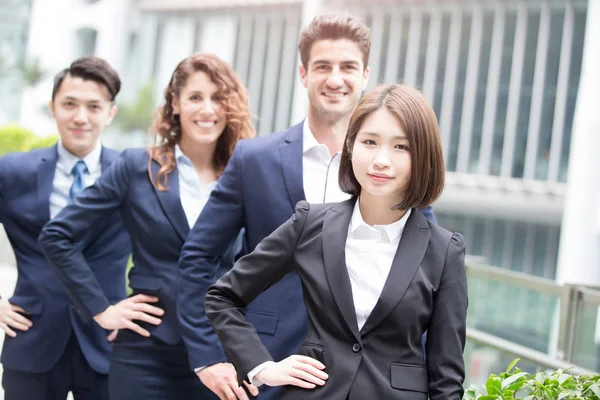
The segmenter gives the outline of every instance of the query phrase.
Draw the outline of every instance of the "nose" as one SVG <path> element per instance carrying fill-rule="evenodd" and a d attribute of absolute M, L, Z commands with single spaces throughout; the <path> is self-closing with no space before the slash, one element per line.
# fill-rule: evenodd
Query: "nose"
<path fill-rule="evenodd" d="M 88 119 L 87 116 L 88 116 L 85 107 L 79 107 L 75 115 L 74 121 L 79 124 L 84 124 L 86 123 Z"/>
<path fill-rule="evenodd" d="M 373 165 L 378 169 L 384 169 L 390 166 L 390 160 L 389 153 L 387 149 L 381 149 L 376 155 L 373 161 Z"/>
<path fill-rule="evenodd" d="M 334 66 L 331 71 L 331 72 L 327 78 L 326 83 L 329 88 L 336 89 L 341 87 L 344 83 L 339 66 Z"/>
<path fill-rule="evenodd" d="M 216 105 L 212 99 L 208 98 L 202 102 L 201 106 L 201 110 L 200 110 L 202 115 L 212 115 L 215 111 L 216 109 Z"/>

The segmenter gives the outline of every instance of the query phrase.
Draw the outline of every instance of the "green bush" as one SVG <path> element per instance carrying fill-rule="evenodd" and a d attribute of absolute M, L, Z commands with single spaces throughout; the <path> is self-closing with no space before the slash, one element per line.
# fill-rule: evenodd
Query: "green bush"
<path fill-rule="evenodd" d="M 45 137 L 40 137 L 36 135 L 31 131 L 22 127 L 17 124 L 11 124 L 0 127 L 0 156 L 9 153 L 19 151 L 28 151 L 34 149 L 50 147 L 58 141 L 58 135 L 53 135 Z"/>
<path fill-rule="evenodd" d="M 562 370 L 541 372 L 534 375 L 522 371 L 514 365 L 520 360 L 515 359 L 501 375 L 491 374 L 484 387 L 471 386 L 465 393 L 463 400 L 506 400 L 513 399 L 536 400 L 560 400 L 564 399 L 591 400 L 600 400 L 600 375 L 571 375 Z"/>
<path fill-rule="evenodd" d="M 11 124 L 0 127 L 0 156 L 11 152 L 22 151 L 24 144 L 38 137 L 32 132 L 16 124 Z"/>

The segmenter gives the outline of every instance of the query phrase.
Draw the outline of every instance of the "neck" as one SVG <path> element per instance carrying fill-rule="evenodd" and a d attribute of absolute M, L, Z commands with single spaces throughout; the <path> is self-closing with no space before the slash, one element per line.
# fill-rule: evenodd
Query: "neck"
<path fill-rule="evenodd" d="M 189 158 L 196 171 L 199 173 L 214 172 L 213 158 L 216 147 L 216 143 L 212 144 L 205 144 L 199 145 L 186 140 L 183 134 L 179 144 L 181 150 L 187 158 Z"/>
<path fill-rule="evenodd" d="M 78 150 L 67 147 L 64 143 L 62 144 L 64 149 L 71 154 L 80 159 L 82 159 L 91 153 L 96 147 L 98 143 L 96 142 L 92 147 L 85 149 L 80 149 Z"/>
<path fill-rule="evenodd" d="M 318 143 L 323 144 L 327 146 L 332 156 L 342 151 L 350 119 L 350 115 L 334 121 L 325 119 L 317 115 L 317 113 L 309 106 L 308 119 L 308 124 L 311 131 Z"/>
<path fill-rule="evenodd" d="M 407 210 L 396 210 L 392 208 L 399 202 L 399 199 L 389 196 L 373 196 L 363 191 L 361 192 L 359 199 L 359 205 L 362 218 L 369 226 L 378 225 L 388 225 L 398 221 L 406 214 Z"/>

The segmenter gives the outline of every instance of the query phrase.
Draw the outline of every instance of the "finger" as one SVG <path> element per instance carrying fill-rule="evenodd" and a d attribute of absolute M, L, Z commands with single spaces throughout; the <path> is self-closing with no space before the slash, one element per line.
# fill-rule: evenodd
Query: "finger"
<path fill-rule="evenodd" d="M 16 312 L 14 312 L 9 315 L 9 318 L 13 319 L 13 320 L 29 327 L 33 326 L 32 325 L 32 321 L 27 318 Z"/>
<path fill-rule="evenodd" d="M 328 379 L 328 374 L 323 371 L 316 368 L 308 363 L 299 362 L 293 365 L 294 370 L 295 369 L 304 371 L 311 375 L 312 375 L 320 379 L 324 380 Z"/>
<path fill-rule="evenodd" d="M 132 313 L 128 315 L 129 319 L 132 320 L 137 320 L 146 322 L 155 325 L 160 325 L 161 321 L 161 319 L 152 316 L 144 313 L 142 312 L 132 312 Z"/>
<path fill-rule="evenodd" d="M 311 357 L 299 355 L 295 355 L 294 358 L 297 361 L 311 365 L 316 368 L 321 370 L 325 369 L 325 365 L 320 362 L 317 360 Z"/>
<path fill-rule="evenodd" d="M 142 336 L 146 337 L 150 337 L 151 336 L 149 332 L 131 321 L 124 319 L 123 322 L 124 328 L 129 329 L 137 333 Z"/>
<path fill-rule="evenodd" d="M 31 315 L 19 306 L 12 304 L 9 303 L 11 307 L 12 311 L 19 312 L 27 315 Z"/>
<path fill-rule="evenodd" d="M 138 294 L 134 296 L 129 298 L 128 300 L 136 303 L 141 302 L 147 303 L 148 302 L 158 302 L 158 297 L 146 295 L 147 294 Z"/>
<path fill-rule="evenodd" d="M 242 387 L 238 386 L 236 382 L 232 382 L 231 384 L 234 392 L 237 397 L 234 397 L 240 400 L 249 400 L 249 398 L 246 393 Z"/>
<path fill-rule="evenodd" d="M 13 338 L 16 337 L 17 334 L 4 323 L 0 323 L 0 329 L 1 329 L 9 336 Z"/>
<path fill-rule="evenodd" d="M 237 396 L 236 395 L 227 382 L 223 382 L 220 386 L 220 389 L 226 400 L 236 400 Z"/>
<path fill-rule="evenodd" d="M 290 371 L 290 376 L 301 379 L 308 382 L 321 386 L 325 385 L 325 380 L 319 378 L 305 371 L 298 369 L 292 369 L 291 373 Z"/>
<path fill-rule="evenodd" d="M 135 303 L 134 307 L 133 305 L 133 310 L 138 311 L 140 311 L 148 314 L 152 314 L 157 316 L 161 316 L 164 314 L 164 310 L 158 307 L 153 306 L 146 303 Z"/>
<path fill-rule="evenodd" d="M 307 389 L 313 389 L 317 386 L 316 385 L 294 377 L 289 377 L 286 384 L 289 385 L 295 386 Z"/>
<path fill-rule="evenodd" d="M 217 389 L 217 392 L 212 391 L 218 396 L 219 400 L 227 400 L 227 399 L 226 395 L 221 391 L 223 390 Z"/>
<path fill-rule="evenodd" d="M 256 397 L 259 393 L 259 388 L 252 384 L 247 383 L 249 382 L 244 381 L 244 384 L 251 394 Z"/>
<path fill-rule="evenodd" d="M 116 338 L 118 333 L 118 329 L 114 329 L 108 336 L 107 339 L 109 342 L 113 342 Z"/>
<path fill-rule="evenodd" d="M 13 319 L 9 317 L 7 317 L 5 321 L 5 324 L 10 327 L 21 331 L 28 331 L 29 329 L 29 327 L 28 326 Z"/>

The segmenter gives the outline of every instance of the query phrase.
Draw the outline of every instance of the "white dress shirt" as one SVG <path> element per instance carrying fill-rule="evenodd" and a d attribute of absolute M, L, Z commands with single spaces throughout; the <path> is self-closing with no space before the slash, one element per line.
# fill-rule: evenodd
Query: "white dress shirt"
<path fill-rule="evenodd" d="M 411 213 L 411 209 L 399 220 L 391 224 L 370 226 L 364 220 L 360 211 L 359 200 L 355 205 L 349 226 L 345 248 L 345 259 L 351 285 L 354 306 L 359 331 L 364 325 L 379 299 L 388 276 L 406 223 Z M 254 376 L 274 362 L 269 361 L 259 365 L 250 371 L 248 375 L 249 381 L 258 386 L 262 385 L 261 381 Z"/>
<path fill-rule="evenodd" d="M 308 118 L 305 118 L 303 125 L 303 154 L 302 163 L 303 185 L 306 201 L 317 204 L 324 203 L 345 201 L 350 198 L 349 194 L 342 192 L 339 185 L 339 171 L 341 156 L 341 152 L 336 153 L 332 158 L 326 145 L 318 143 L 309 127 Z"/>
<path fill-rule="evenodd" d="M 192 228 L 209 198 L 212 191 L 216 186 L 216 181 L 211 182 L 207 186 L 203 188 L 198 175 L 190 159 L 183 153 L 177 144 L 175 147 L 175 155 L 177 166 L 179 183 L 180 199 L 189 227 Z"/>
<path fill-rule="evenodd" d="M 397 250 L 403 231 L 411 211 L 410 210 L 398 221 L 388 225 L 369 225 L 363 220 L 358 200 L 355 205 L 348 231 L 346 242 L 345 253 L 346 264 L 351 284 L 353 300 L 359 331 L 364 325 L 375 306 L 380 296 L 392 266 L 393 259 Z"/>
<path fill-rule="evenodd" d="M 101 159 L 102 145 L 98 140 L 96 147 L 87 155 L 81 159 L 67 151 L 60 140 L 57 145 L 58 156 L 53 181 L 53 188 L 50 197 L 50 217 L 53 218 L 68 204 L 69 193 L 75 177 L 72 173 L 73 168 L 78 161 L 82 160 L 85 164 L 87 168 L 87 172 L 83 174 L 83 187 L 86 188 L 92 185 L 102 173 Z"/>

